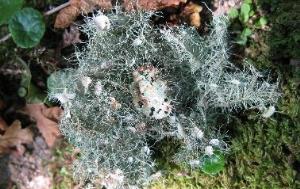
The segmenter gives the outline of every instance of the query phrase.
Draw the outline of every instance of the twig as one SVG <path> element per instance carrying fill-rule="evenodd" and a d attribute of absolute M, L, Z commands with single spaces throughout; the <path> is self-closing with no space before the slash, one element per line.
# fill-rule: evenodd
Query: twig
<path fill-rule="evenodd" d="M 44 13 L 44 16 L 48 16 L 66 7 L 70 5 L 70 1 L 69 1 L 65 3 L 50 10 Z"/>
<path fill-rule="evenodd" d="M 44 16 L 48 16 L 53 14 L 58 11 L 70 5 L 70 2 L 67 2 L 54 8 L 48 11 L 43 14 Z M 11 34 L 10 33 L 6 35 L 0 39 L 0 44 L 4 42 L 10 38 L 11 36 Z"/>
<path fill-rule="evenodd" d="M 10 38 L 11 36 L 10 32 L 9 34 L 5 35 L 4 37 L 0 39 L 0 44 L 4 42 Z"/>

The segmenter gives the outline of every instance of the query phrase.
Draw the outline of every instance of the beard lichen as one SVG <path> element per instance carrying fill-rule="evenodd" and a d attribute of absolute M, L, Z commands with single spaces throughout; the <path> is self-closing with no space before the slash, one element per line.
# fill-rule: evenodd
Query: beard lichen
<path fill-rule="evenodd" d="M 203 157 L 213 156 L 215 152 L 224 153 L 228 150 L 223 134 L 218 131 L 220 124 L 216 120 L 216 115 L 221 113 L 225 116 L 232 111 L 251 108 L 260 108 L 275 104 L 279 96 L 277 83 L 273 84 L 253 67 L 245 63 L 244 69 L 239 69 L 229 62 L 227 39 L 227 19 L 223 16 L 213 16 L 210 35 L 204 37 L 200 36 L 195 29 L 185 26 L 169 28 L 159 28 L 151 24 L 150 18 L 155 14 L 148 12 L 135 12 L 127 13 L 117 10 L 113 13 L 107 13 L 104 25 L 99 30 L 99 19 L 88 18 L 85 24 L 81 27 L 83 32 L 89 37 L 84 50 L 77 49 L 75 53 L 78 63 L 78 68 L 55 73 L 49 78 L 50 88 L 49 97 L 60 101 L 65 111 L 60 123 L 60 128 L 64 136 L 75 146 L 81 149 L 80 157 L 74 164 L 74 179 L 81 181 L 89 181 L 103 185 L 107 188 L 121 188 L 140 187 L 149 183 L 156 170 L 151 147 L 154 141 L 159 141 L 166 137 L 172 137 L 180 142 L 181 146 L 173 157 L 173 161 L 181 165 L 201 169 Z M 109 23 L 109 27 L 104 27 L 105 23 Z"/>

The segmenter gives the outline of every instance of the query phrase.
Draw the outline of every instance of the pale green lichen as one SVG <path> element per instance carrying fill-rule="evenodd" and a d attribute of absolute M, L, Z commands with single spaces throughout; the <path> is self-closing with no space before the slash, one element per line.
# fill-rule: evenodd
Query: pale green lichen
<path fill-rule="evenodd" d="M 100 180 L 102 184 L 108 188 L 127 188 L 144 185 L 152 181 L 150 175 L 155 173 L 155 161 L 151 156 L 152 151 L 150 141 L 158 141 L 166 137 L 172 137 L 181 142 L 181 146 L 174 158 L 174 162 L 195 168 L 201 166 L 201 158 L 213 154 L 215 149 L 219 152 L 227 152 L 227 145 L 223 140 L 224 134 L 218 132 L 214 114 L 223 113 L 227 115 L 229 111 L 250 108 L 266 107 L 275 104 L 279 95 L 276 84 L 271 84 L 259 72 L 249 65 L 240 70 L 229 62 L 229 58 L 226 33 L 227 21 L 224 16 L 214 16 L 211 29 L 211 34 L 206 37 L 201 37 L 194 28 L 185 27 L 165 28 L 159 28 L 151 24 L 151 17 L 156 16 L 152 13 L 142 12 L 123 13 L 117 9 L 114 13 L 106 14 L 110 21 L 110 26 L 103 30 L 98 27 L 94 19 L 88 19 L 82 30 L 89 37 L 84 50 L 77 50 L 75 54 L 78 61 L 78 68 L 62 73 L 53 75 L 51 81 L 56 83 L 50 87 L 49 97 L 60 101 L 65 111 L 60 124 L 60 129 L 69 141 L 81 150 L 81 155 L 74 165 L 74 172 L 76 180 L 91 181 Z M 218 143 L 211 143 L 212 139 Z"/>

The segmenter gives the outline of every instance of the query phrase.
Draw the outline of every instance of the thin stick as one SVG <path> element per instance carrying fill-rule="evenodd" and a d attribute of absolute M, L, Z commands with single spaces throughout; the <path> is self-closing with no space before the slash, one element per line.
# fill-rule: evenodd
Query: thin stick
<path fill-rule="evenodd" d="M 70 5 L 70 2 L 67 2 L 54 8 L 48 11 L 43 14 L 44 16 L 48 16 L 53 14 L 58 11 Z M 4 42 L 10 38 L 11 36 L 10 32 L 9 34 L 5 35 L 4 37 L 0 39 L 0 44 Z"/>
<path fill-rule="evenodd" d="M 66 7 L 70 5 L 70 1 L 69 1 L 65 3 L 50 10 L 44 13 L 44 16 L 48 16 Z"/>
<path fill-rule="evenodd" d="M 4 42 L 10 38 L 11 36 L 10 32 L 9 34 L 5 35 L 4 37 L 0 39 L 0 44 Z"/>

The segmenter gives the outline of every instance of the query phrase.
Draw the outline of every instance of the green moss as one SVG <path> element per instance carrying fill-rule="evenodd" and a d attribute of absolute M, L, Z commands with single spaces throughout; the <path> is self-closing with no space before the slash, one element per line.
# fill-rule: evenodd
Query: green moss
<path fill-rule="evenodd" d="M 300 51 L 299 47 L 300 39 L 300 27 L 299 29 L 300 21 L 300 4 L 298 0 L 292 0 L 288 1 L 282 0 L 258 0 L 257 4 L 268 13 L 268 18 L 272 24 L 271 25 L 271 29 L 270 34 L 267 40 L 271 49 L 271 54 L 272 58 L 300 58 Z"/>
<path fill-rule="evenodd" d="M 227 156 L 227 161 L 225 170 L 215 176 L 209 176 L 199 170 L 192 172 L 174 166 L 169 174 L 154 183 L 150 188 L 169 188 L 173 189 L 182 188 L 234 188 L 238 189 L 243 188 L 266 188 L 279 189 L 286 188 L 293 189 L 300 188 L 300 125 L 300 96 L 299 92 L 300 76 L 300 68 L 286 65 L 272 65 L 272 60 L 284 58 L 296 58 L 300 56 L 299 48 L 295 48 L 298 42 L 299 28 L 294 27 L 299 23 L 299 11 L 293 11 L 298 6 L 295 2 L 290 1 L 288 2 L 279 0 L 275 1 L 262 0 L 255 3 L 260 4 L 260 8 L 265 8 L 269 6 L 270 11 L 266 18 L 270 18 L 271 27 L 271 31 L 267 31 L 259 32 L 259 42 L 252 41 L 247 49 L 255 55 L 247 54 L 254 60 L 252 63 L 261 68 L 271 67 L 280 75 L 281 81 L 282 98 L 276 109 L 278 111 L 268 120 L 263 119 L 255 112 L 247 112 L 234 120 L 227 129 L 230 130 L 231 151 Z"/>
<path fill-rule="evenodd" d="M 231 149 L 225 170 L 216 176 L 209 176 L 199 171 L 191 173 L 175 167 L 170 174 L 153 184 L 151 188 L 300 188 L 300 182 L 296 179 L 297 173 L 294 166 L 300 161 L 300 141 L 299 137 L 300 133 L 299 120 L 293 119 L 288 115 L 277 113 L 276 119 L 262 120 L 259 118 L 248 119 L 245 121 L 236 120 L 234 124 L 234 137 L 232 141 Z M 189 175 L 184 177 L 177 175 L 184 172 Z"/>

